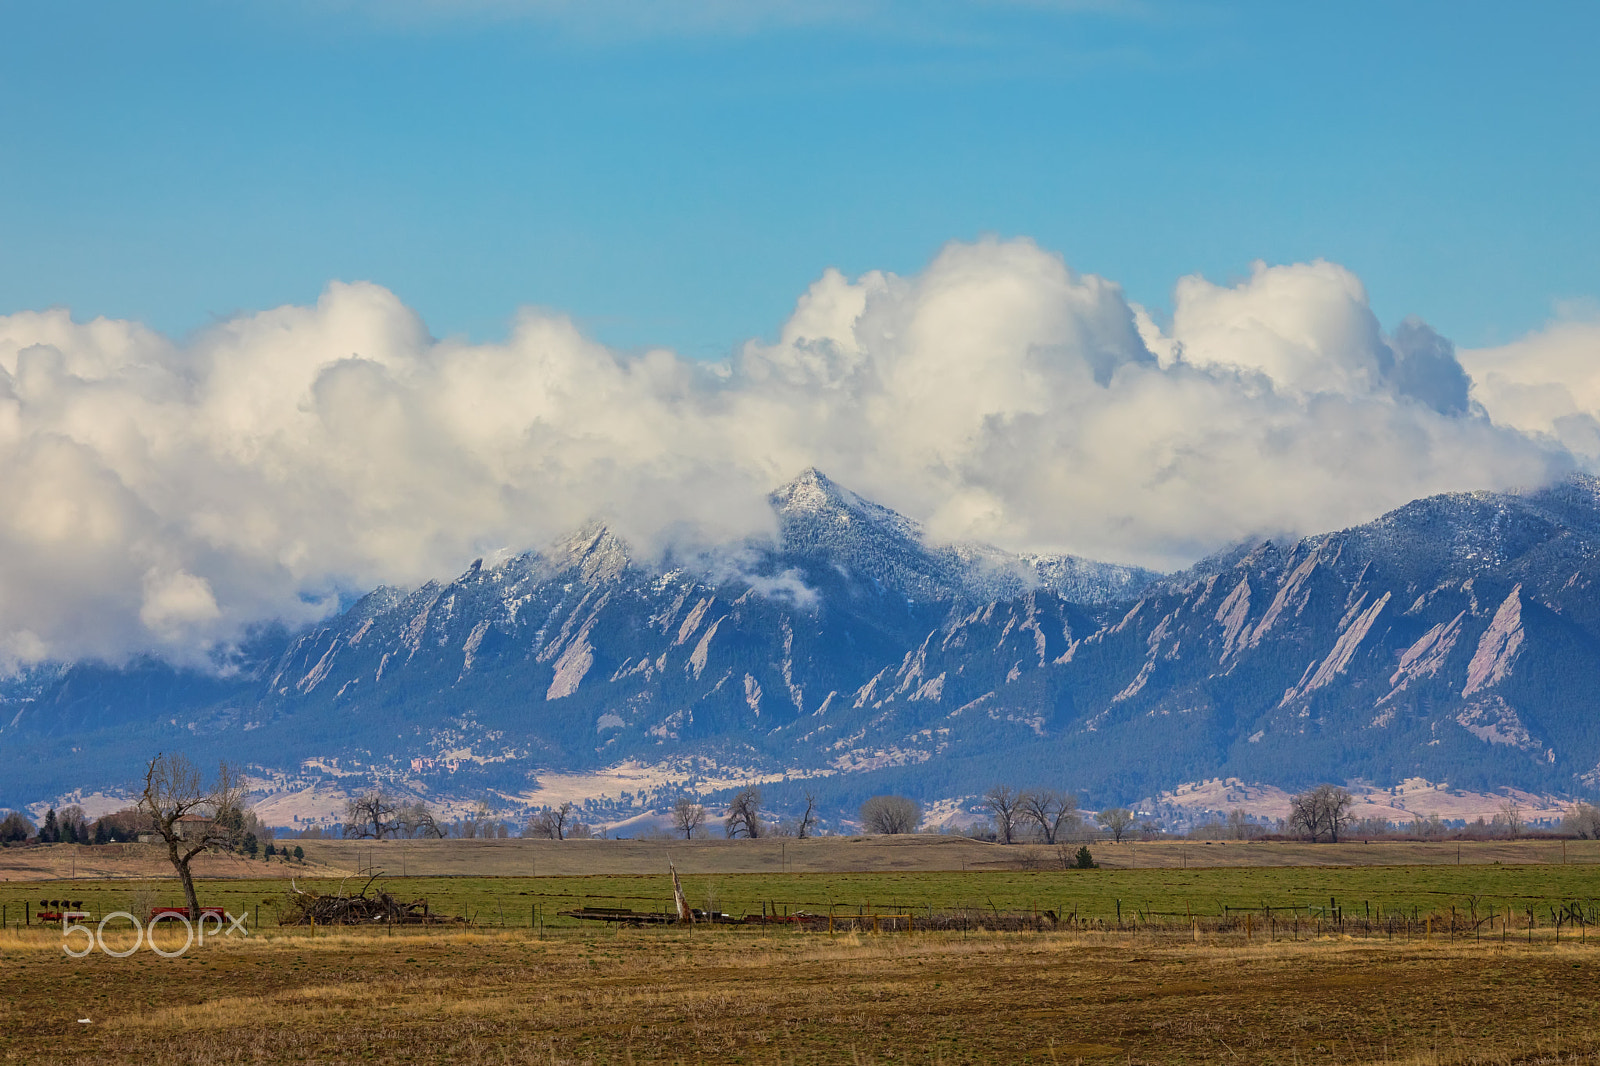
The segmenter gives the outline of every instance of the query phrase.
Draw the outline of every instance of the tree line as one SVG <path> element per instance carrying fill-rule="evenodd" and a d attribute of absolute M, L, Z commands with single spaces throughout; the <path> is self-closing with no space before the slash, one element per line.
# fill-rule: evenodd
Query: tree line
<path fill-rule="evenodd" d="M 1119 843 L 1137 829 L 1149 837 L 1159 833 L 1159 824 L 1140 821 L 1135 812 L 1123 807 L 1108 807 L 1092 815 L 1095 828 L 1083 817 L 1076 794 L 1045 788 L 1020 790 L 1008 785 L 997 785 L 984 794 L 981 804 L 991 818 L 988 830 L 979 833 L 1002 844 L 1041 843 L 1049 845 L 1092 839 L 1103 832 Z"/>

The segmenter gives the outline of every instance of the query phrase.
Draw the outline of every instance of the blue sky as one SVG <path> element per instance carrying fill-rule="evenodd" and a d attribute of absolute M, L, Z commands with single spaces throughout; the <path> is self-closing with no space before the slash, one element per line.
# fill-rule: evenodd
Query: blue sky
<path fill-rule="evenodd" d="M 6 664 L 154 652 L 197 662 L 264 620 L 309 621 L 340 593 L 452 575 L 479 556 L 545 546 L 598 517 L 646 554 L 670 542 L 729 543 L 772 532 L 767 493 L 808 466 L 923 523 L 929 537 L 1175 568 L 1243 538 L 1341 529 L 1433 492 L 1538 486 L 1575 469 L 1600 474 L 1600 137 L 1600 5 L 1103 3 L 1033 0 L 183 0 L 161 3 L 0 3 L 0 500 L 0 657 Z"/>
<path fill-rule="evenodd" d="M 330 279 L 379 281 L 421 313 L 435 334 L 495 338 L 524 303 L 566 311 L 601 340 L 626 347 L 665 343 L 693 357 L 717 357 L 748 336 L 773 334 L 801 291 L 825 269 L 917 271 L 950 239 L 1028 235 L 1078 268 L 1122 282 L 1133 300 L 1164 307 L 1176 278 L 1196 271 L 1220 283 L 1247 273 L 1252 261 L 1337 260 L 1362 277 L 1385 326 L 1416 313 L 1465 346 L 1507 341 L 1547 321 L 1557 303 L 1600 297 L 1598 5 L 953 2 L 812 4 L 693 2 L 232 2 L 0 4 L 6 57 L 0 73 L 0 312 L 65 304 L 78 316 L 132 316 L 178 336 L 234 311 L 312 300 Z"/>

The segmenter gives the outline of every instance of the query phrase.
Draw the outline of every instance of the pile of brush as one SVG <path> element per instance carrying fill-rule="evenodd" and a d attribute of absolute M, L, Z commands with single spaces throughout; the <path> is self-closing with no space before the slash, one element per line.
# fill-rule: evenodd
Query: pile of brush
<path fill-rule="evenodd" d="M 292 878 L 287 908 L 280 917 L 279 925 L 401 925 L 462 923 L 464 919 L 442 916 L 432 912 L 425 898 L 405 903 L 386 891 L 369 892 L 378 875 L 374 874 L 356 895 L 345 894 L 342 883 L 338 892 L 322 894 L 300 890 Z"/>

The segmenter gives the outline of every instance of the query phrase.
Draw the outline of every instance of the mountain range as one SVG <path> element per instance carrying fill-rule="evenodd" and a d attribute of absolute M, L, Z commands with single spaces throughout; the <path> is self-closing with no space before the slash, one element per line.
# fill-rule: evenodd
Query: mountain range
<path fill-rule="evenodd" d="M 204 760 L 224 756 L 259 773 L 388 780 L 420 794 L 528 796 L 544 774 L 589 772 L 624 763 L 677 768 L 679 786 L 708 793 L 739 774 L 763 777 L 777 807 L 809 790 L 840 811 L 879 791 L 902 792 L 928 801 L 974 795 L 999 782 L 1073 789 L 1093 804 L 1132 800 L 1186 782 L 1224 775 L 1292 787 L 1329 779 L 1385 785 L 1420 776 L 1462 787 L 1589 793 L 1600 785 L 1600 560 L 1600 482 L 1580 476 L 1528 493 L 1456 493 L 1417 500 L 1363 526 L 1301 539 L 1244 542 L 1173 575 L 1064 556 L 1020 556 L 982 545 L 930 546 L 917 524 L 809 470 L 771 496 L 777 536 L 646 563 L 599 523 L 556 544 L 413 589 L 378 588 L 337 616 L 304 631 L 263 630 L 239 649 L 226 672 L 187 671 L 159 662 L 57 664 L 32 670 L 0 687 L 0 806 L 81 790 L 126 787 L 152 751 L 179 747 Z"/>

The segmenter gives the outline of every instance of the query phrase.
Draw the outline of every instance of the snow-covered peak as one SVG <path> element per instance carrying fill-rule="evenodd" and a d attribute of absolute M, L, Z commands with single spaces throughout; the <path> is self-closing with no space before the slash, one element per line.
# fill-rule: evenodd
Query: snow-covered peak
<path fill-rule="evenodd" d="M 776 510 L 782 515 L 791 516 L 806 514 L 830 514 L 860 510 L 864 507 L 875 506 L 832 480 L 815 467 L 809 467 L 792 481 L 774 491 L 770 498 Z"/>
<path fill-rule="evenodd" d="M 1021 556 L 1023 563 L 1030 565 L 1039 583 L 1063 598 L 1082 603 L 1102 603 L 1134 598 L 1162 575 L 1140 567 L 1100 562 L 1065 554 L 1035 555 Z"/>
<path fill-rule="evenodd" d="M 602 523 L 593 523 L 575 532 L 555 547 L 556 557 L 580 568 L 583 579 L 588 582 L 614 580 L 630 564 L 630 555 L 626 544 Z"/>
<path fill-rule="evenodd" d="M 786 512 L 816 511 L 833 509 L 843 505 L 846 496 L 853 496 L 813 466 L 807 468 L 790 482 L 775 490 L 771 496 L 774 505 Z"/>
<path fill-rule="evenodd" d="M 832 480 L 815 467 L 809 467 L 792 481 L 773 492 L 769 498 L 781 521 L 787 526 L 798 524 L 830 526 L 843 530 L 861 531 L 864 526 L 881 533 L 920 543 L 923 534 L 919 524 L 893 510 L 863 497 Z"/>
<path fill-rule="evenodd" d="M 1098 603 L 1132 596 L 1156 575 L 1138 568 L 1107 565 L 1070 556 L 1022 557 L 991 545 L 978 543 L 928 544 L 919 522 L 852 492 L 812 466 L 769 497 L 780 522 L 783 552 L 827 560 L 838 572 L 856 574 L 884 592 L 892 591 L 918 602 L 955 599 L 985 601 L 1012 597 L 1042 586 L 1069 599 Z"/>

